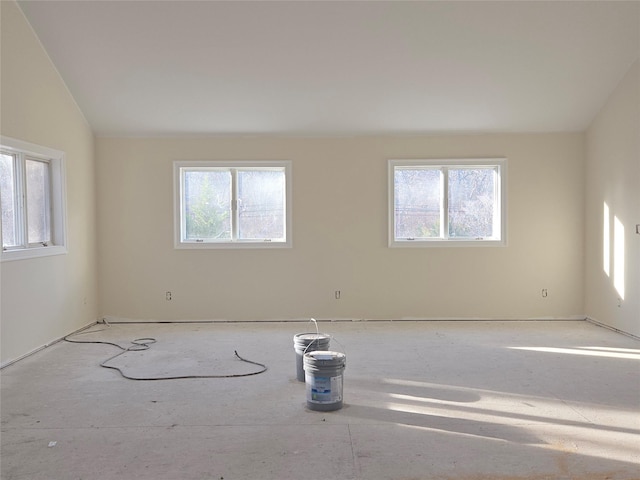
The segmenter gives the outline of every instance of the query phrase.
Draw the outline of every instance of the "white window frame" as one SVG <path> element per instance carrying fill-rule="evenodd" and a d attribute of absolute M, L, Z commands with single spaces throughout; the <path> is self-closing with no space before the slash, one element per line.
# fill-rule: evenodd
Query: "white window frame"
<path fill-rule="evenodd" d="M 234 249 L 241 248 L 292 248 L 292 168 L 291 161 L 196 161 L 181 160 L 173 162 L 174 192 L 174 249 L 219 249 L 230 248 Z M 285 236 L 284 240 L 266 239 L 239 240 L 237 239 L 208 241 L 185 240 L 185 226 L 183 192 L 184 179 L 183 171 L 194 170 L 210 168 L 247 169 L 255 168 L 256 170 L 273 168 L 284 169 L 285 175 Z M 232 202 L 234 222 L 238 221 L 236 217 L 237 202 L 236 193 L 234 188 Z"/>
<path fill-rule="evenodd" d="M 393 159 L 388 161 L 388 190 L 389 194 L 388 217 L 388 245 L 393 248 L 398 247 L 418 248 L 429 247 L 472 247 L 507 246 L 507 158 L 467 158 L 465 159 Z M 448 181 L 446 173 L 449 168 L 463 167 L 497 167 L 498 179 L 496 187 L 497 205 L 500 210 L 496 215 L 499 225 L 497 229 L 499 233 L 499 238 L 460 238 L 448 237 Z M 441 214 L 444 236 L 435 238 L 406 239 L 402 238 L 396 238 L 395 229 L 395 171 L 396 167 L 416 167 L 437 168 L 443 170 L 442 206 Z"/>
<path fill-rule="evenodd" d="M 67 248 L 66 209 L 65 154 L 61 151 L 8 137 L 2 136 L 0 140 L 0 149 L 4 153 L 15 156 L 17 165 L 16 174 L 15 198 L 18 210 L 16 228 L 20 229 L 18 236 L 20 244 L 14 247 L 3 248 L 0 257 L 1 262 L 64 254 L 68 252 Z M 45 244 L 27 244 L 27 226 L 25 184 L 25 167 L 27 159 L 43 161 L 49 164 L 49 194 L 48 198 L 50 211 L 49 216 L 51 240 Z"/>

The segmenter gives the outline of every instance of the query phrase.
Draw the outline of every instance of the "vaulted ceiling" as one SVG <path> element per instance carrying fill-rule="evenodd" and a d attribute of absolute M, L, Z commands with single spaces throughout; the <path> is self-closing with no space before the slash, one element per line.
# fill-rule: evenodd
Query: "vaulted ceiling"
<path fill-rule="evenodd" d="M 338 135 L 401 133 L 581 131 L 586 128 L 640 52 L 640 1 L 475 2 L 443 1 L 289 1 L 48 1 L 19 1 L 23 12 L 97 135 L 106 136 L 267 134 Z"/>

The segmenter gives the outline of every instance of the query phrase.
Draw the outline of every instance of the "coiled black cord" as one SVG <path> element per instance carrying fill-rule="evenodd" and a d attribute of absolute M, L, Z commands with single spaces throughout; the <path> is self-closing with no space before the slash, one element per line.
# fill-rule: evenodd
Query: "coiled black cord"
<path fill-rule="evenodd" d="M 130 380 L 145 381 L 191 379 L 233 378 L 250 376 L 260 374 L 264 372 L 269 368 L 264 364 L 246 359 L 242 357 L 234 350 L 235 356 L 242 361 L 251 364 L 261 367 L 258 371 L 240 374 L 214 375 L 188 375 L 155 377 L 134 377 L 126 374 L 121 368 L 106 364 L 127 352 L 148 350 L 153 343 L 156 343 L 156 339 L 148 337 L 136 339 L 131 342 L 131 346 L 125 348 L 118 344 L 106 341 L 82 341 L 71 339 L 80 334 L 96 333 L 105 329 L 99 330 L 85 331 L 70 335 L 64 338 L 65 341 L 72 343 L 103 344 L 114 346 L 120 349 L 121 351 L 100 363 L 101 367 L 118 371 L 122 377 Z"/>

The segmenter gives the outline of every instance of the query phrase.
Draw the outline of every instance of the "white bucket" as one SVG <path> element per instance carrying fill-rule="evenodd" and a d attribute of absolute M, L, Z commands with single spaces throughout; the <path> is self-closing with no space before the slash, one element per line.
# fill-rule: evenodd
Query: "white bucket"
<path fill-rule="evenodd" d="M 303 367 L 303 355 L 306 353 L 318 350 L 329 350 L 330 338 L 328 335 L 317 333 L 300 333 L 295 335 L 293 339 L 294 343 L 294 348 L 296 355 L 296 364 L 297 380 L 301 382 L 305 382 L 305 375 Z"/>
<path fill-rule="evenodd" d="M 323 411 L 331 411 L 340 409 L 343 405 L 343 374 L 346 364 L 346 357 L 344 353 L 329 351 L 316 351 L 304 354 L 304 367 L 305 375 L 307 407 L 312 410 Z"/>

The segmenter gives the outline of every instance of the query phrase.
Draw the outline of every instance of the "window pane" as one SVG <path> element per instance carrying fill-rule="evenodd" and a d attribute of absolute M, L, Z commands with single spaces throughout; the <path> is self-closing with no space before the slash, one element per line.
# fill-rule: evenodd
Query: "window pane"
<path fill-rule="evenodd" d="M 227 170 L 210 170 L 206 171 L 185 171 L 184 179 L 185 240 L 227 240 L 231 238 L 231 173 Z"/>
<path fill-rule="evenodd" d="M 49 223 L 50 218 L 49 203 L 49 163 L 40 161 L 27 159 L 25 164 L 26 170 L 27 207 L 28 231 L 28 243 L 42 243 L 49 242 L 51 238 Z"/>
<path fill-rule="evenodd" d="M 454 238 L 486 238 L 494 236 L 494 213 L 497 206 L 496 191 L 496 168 L 451 168 L 448 173 L 449 185 L 449 237 Z"/>
<path fill-rule="evenodd" d="M 261 239 L 284 240 L 285 236 L 285 171 L 280 170 L 238 170 L 237 184 L 238 192 L 238 236 L 239 240 Z"/>
<path fill-rule="evenodd" d="M 441 236 L 440 230 L 441 220 L 441 170 L 431 168 L 395 168 L 394 173 L 394 190 L 395 238 L 401 239 L 414 238 L 437 238 Z"/>
<path fill-rule="evenodd" d="M 14 155 L 0 154 L 0 191 L 1 197 L 0 201 L 2 212 L 2 235 L 3 247 L 11 247 L 17 245 L 16 228 L 15 179 L 15 172 Z"/>

